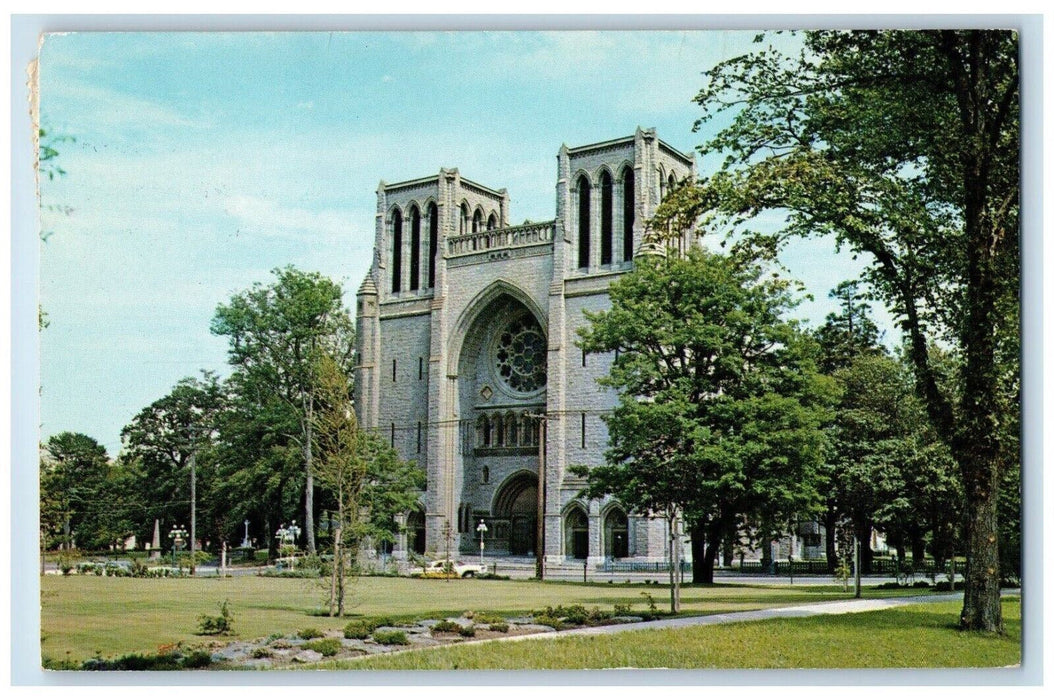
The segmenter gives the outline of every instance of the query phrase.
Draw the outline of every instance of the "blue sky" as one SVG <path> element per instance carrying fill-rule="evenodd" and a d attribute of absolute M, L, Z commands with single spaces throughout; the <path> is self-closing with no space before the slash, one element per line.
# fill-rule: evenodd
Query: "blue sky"
<path fill-rule="evenodd" d="M 755 32 L 561 32 L 246 33 L 78 33 L 48 36 L 40 53 L 41 122 L 51 132 L 76 139 L 58 144 L 65 176 L 41 183 L 41 227 L 51 235 L 41 247 L 41 301 L 51 323 L 41 336 L 41 438 L 67 429 L 87 433 L 117 454 L 121 427 L 181 378 L 208 369 L 226 374 L 226 341 L 207 330 L 216 306 L 285 264 L 319 271 L 343 283 L 349 303 L 371 260 L 376 184 L 433 174 L 441 167 L 458 167 L 465 177 L 510 192 L 512 222 L 553 217 L 556 155 L 561 144 L 579 145 L 630 134 L 637 126 L 657 128 L 661 139 L 689 152 L 707 137 L 690 131 L 700 109 L 690 101 L 702 84 L 701 71 L 750 47 Z M 801 315 L 817 323 L 832 309 L 826 291 L 859 271 L 862 263 L 835 256 L 829 241 L 808 241 L 795 246 L 784 260 L 817 299 L 800 307 Z M 697 157 L 700 173 L 713 171 L 717 157 Z M 881 326 L 890 327 L 888 314 L 879 313 Z"/>

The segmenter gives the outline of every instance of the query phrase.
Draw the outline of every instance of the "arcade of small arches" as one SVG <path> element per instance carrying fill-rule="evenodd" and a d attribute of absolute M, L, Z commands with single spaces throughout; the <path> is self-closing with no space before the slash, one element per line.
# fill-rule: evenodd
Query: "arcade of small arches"
<path fill-rule="evenodd" d="M 573 179 L 574 185 L 572 189 L 573 203 L 572 207 L 576 214 L 577 245 L 577 267 L 581 270 L 593 267 L 591 256 L 595 240 L 599 236 L 599 265 L 605 266 L 632 261 L 634 252 L 634 226 L 636 222 L 637 197 L 634 170 L 632 164 L 626 163 L 621 167 L 617 178 L 603 165 L 592 178 L 587 172 L 579 172 Z M 672 170 L 668 173 L 660 166 L 656 173 L 660 201 L 677 186 L 677 176 Z M 594 222 L 599 217 L 599 231 L 594 231 Z M 615 243 L 621 241 L 620 250 L 616 250 Z"/>
<path fill-rule="evenodd" d="M 481 414 L 476 421 L 476 436 L 475 447 L 480 448 L 527 447 L 537 447 L 540 439 L 540 422 L 527 411 L 507 411 L 495 411 Z"/>
<path fill-rule="evenodd" d="M 435 202 L 428 202 L 423 211 L 416 202 L 411 202 L 404 213 L 402 207 L 396 206 L 389 211 L 387 220 L 390 246 L 391 293 L 402 292 L 405 281 L 408 291 L 435 288 L 435 262 L 438 251 L 439 225 L 438 207 Z M 460 205 L 459 234 L 474 233 L 499 228 L 500 217 L 496 211 L 485 212 L 482 206 L 477 206 L 473 212 L 466 201 Z M 408 280 L 404 280 L 403 269 L 408 262 Z M 426 259 L 428 264 L 423 270 L 421 261 Z M 409 228 L 409 241 L 406 238 L 405 228 Z M 423 227 L 427 227 L 427 240 L 424 236 Z"/>

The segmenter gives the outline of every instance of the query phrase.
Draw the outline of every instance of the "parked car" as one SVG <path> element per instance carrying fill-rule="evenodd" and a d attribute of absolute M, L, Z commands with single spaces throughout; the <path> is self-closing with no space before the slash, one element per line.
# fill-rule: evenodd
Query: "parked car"
<path fill-rule="evenodd" d="M 488 570 L 487 564 L 471 564 L 455 561 L 437 560 L 429 563 L 424 567 L 423 572 L 426 575 L 436 576 L 453 575 L 463 578 L 468 578 L 486 574 Z"/>

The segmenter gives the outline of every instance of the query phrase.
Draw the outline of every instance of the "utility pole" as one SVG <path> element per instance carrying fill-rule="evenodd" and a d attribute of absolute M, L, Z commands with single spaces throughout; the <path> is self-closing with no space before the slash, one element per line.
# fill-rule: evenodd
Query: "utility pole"
<path fill-rule="evenodd" d="M 538 487 L 537 491 L 536 542 L 535 546 L 536 558 L 536 577 L 539 581 L 544 579 L 544 569 L 545 485 L 547 417 L 543 414 L 534 414 L 528 413 L 527 417 L 539 420 Z"/>
<path fill-rule="evenodd" d="M 190 466 L 190 493 L 191 507 L 190 530 L 190 558 L 189 571 L 191 576 L 195 576 L 196 566 L 196 560 L 195 556 L 196 548 L 196 449 L 192 449 L 189 460 Z"/>

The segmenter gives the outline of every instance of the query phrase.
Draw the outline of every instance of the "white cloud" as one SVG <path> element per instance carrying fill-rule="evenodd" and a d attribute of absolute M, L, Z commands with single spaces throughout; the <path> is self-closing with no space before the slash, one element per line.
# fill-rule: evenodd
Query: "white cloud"
<path fill-rule="evenodd" d="M 264 236 L 297 234 L 308 232 L 323 235 L 346 235 L 347 231 L 362 226 L 361 222 L 356 222 L 348 212 L 336 210 L 314 210 L 298 207 L 284 207 L 269 199 L 248 195 L 236 195 L 226 199 L 224 205 L 225 212 L 239 220 L 239 228 L 245 229 L 250 233 Z"/>
<path fill-rule="evenodd" d="M 172 107 L 170 102 L 165 104 L 114 90 L 95 83 L 85 83 L 78 80 L 65 81 L 58 85 L 50 85 L 46 68 L 41 71 L 41 111 L 45 121 L 51 113 L 67 114 L 65 123 L 54 125 L 66 133 L 99 137 L 118 142 L 138 141 L 145 144 L 141 137 L 144 132 L 163 134 L 166 129 L 181 129 L 208 130 L 216 126 L 208 116 L 199 114 L 191 115 Z M 66 105 L 77 105 L 74 110 Z"/>

